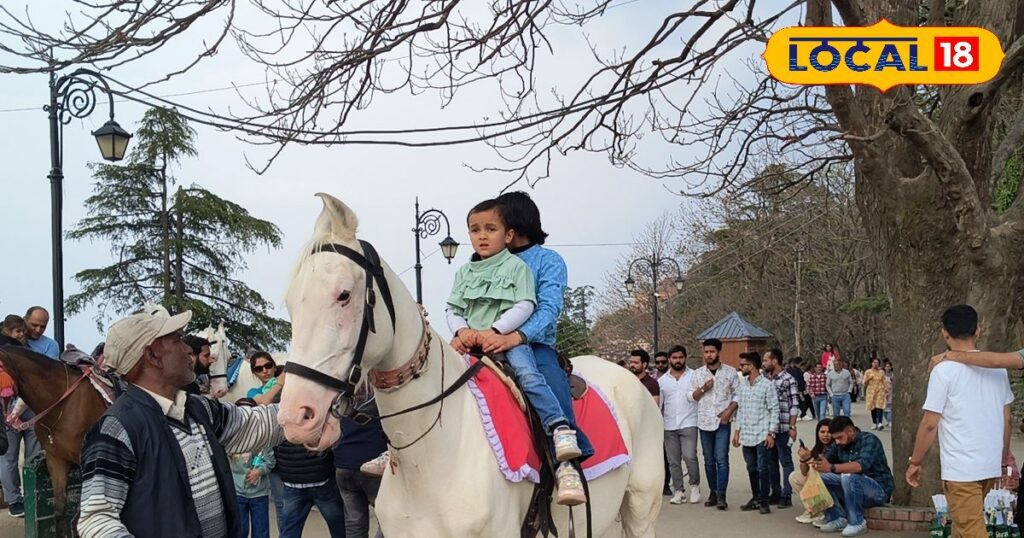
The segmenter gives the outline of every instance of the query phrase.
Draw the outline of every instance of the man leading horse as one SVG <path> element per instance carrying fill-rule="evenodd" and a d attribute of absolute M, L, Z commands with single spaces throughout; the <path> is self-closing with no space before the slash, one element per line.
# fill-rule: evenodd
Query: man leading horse
<path fill-rule="evenodd" d="M 117 371 L 128 383 L 126 393 L 119 397 L 87 434 L 83 447 L 81 468 L 83 477 L 79 529 L 82 538 L 131 535 L 153 537 L 208 536 L 229 536 L 237 534 L 239 521 L 234 487 L 226 454 L 258 450 L 281 443 L 284 434 L 277 422 L 277 404 L 246 409 L 185 393 L 183 388 L 195 380 L 193 363 L 181 333 L 193 315 L 188 311 L 172 316 L 164 312 L 134 314 L 110 326 L 105 348 L 107 366 Z"/>

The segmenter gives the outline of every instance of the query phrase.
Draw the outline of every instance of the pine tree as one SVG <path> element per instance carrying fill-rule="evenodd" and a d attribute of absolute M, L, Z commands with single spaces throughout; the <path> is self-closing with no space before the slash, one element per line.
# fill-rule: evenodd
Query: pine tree
<path fill-rule="evenodd" d="M 182 116 L 172 109 L 153 108 L 146 112 L 137 130 L 132 151 L 126 165 L 91 164 L 96 183 L 92 195 L 86 201 L 89 215 L 67 234 L 69 239 L 110 242 L 113 262 L 105 267 L 83 270 L 74 276 L 83 289 L 66 300 L 68 314 L 78 313 L 94 302 L 99 308 L 96 320 L 99 331 L 113 316 L 133 312 L 146 302 L 160 302 L 172 312 L 192 310 L 194 328 L 223 321 L 231 339 L 242 346 L 263 349 L 282 349 L 290 335 L 290 323 L 267 315 L 273 305 L 233 275 L 246 268 L 245 255 L 262 246 L 280 248 L 280 231 L 273 223 L 251 216 L 246 209 L 194 184 L 184 187 L 168 172 L 185 157 L 196 157 L 196 133 Z"/>
<path fill-rule="evenodd" d="M 594 290 L 592 286 L 574 288 L 567 287 L 563 293 L 564 301 L 563 309 L 557 323 L 557 337 L 556 348 L 567 357 L 592 354 L 593 350 L 591 343 L 591 331 L 587 314 L 587 304 L 593 304 Z"/>

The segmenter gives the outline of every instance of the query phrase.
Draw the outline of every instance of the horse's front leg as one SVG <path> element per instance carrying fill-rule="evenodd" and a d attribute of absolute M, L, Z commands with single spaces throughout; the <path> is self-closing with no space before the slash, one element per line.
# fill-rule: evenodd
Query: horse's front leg
<path fill-rule="evenodd" d="M 59 538 L 71 538 L 73 535 L 70 523 L 67 518 L 66 503 L 66 492 L 70 463 L 66 461 L 53 456 L 47 453 L 46 462 L 53 488 L 54 502 L 54 517 L 56 528 L 56 536 Z"/>

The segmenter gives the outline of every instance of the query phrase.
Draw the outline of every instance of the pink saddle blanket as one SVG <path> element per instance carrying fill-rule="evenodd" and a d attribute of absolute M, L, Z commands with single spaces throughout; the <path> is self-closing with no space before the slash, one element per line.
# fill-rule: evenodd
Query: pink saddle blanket
<path fill-rule="evenodd" d="M 489 443 L 496 457 L 499 468 L 507 480 L 517 483 L 525 479 L 535 483 L 539 482 L 540 459 L 532 444 L 527 418 L 510 391 L 490 369 L 483 368 L 467 383 L 475 398 Z M 592 383 L 581 399 L 572 401 L 577 423 L 594 446 L 595 454 L 583 462 L 582 466 L 587 480 L 593 480 L 630 462 L 630 457 L 617 422 L 614 408 L 597 386 Z M 467 357 L 467 362 L 471 363 L 477 359 Z"/>

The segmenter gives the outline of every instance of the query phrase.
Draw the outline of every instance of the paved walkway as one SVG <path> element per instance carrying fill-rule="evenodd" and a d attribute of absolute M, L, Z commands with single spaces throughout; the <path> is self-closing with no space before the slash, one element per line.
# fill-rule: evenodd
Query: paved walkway
<path fill-rule="evenodd" d="M 738 506 L 750 498 L 750 490 L 741 451 L 733 448 L 730 453 L 731 473 L 729 495 L 731 508 L 725 513 L 698 505 L 671 505 L 666 501 L 663 506 L 657 528 L 657 535 L 661 537 L 692 536 L 702 538 L 732 538 L 752 535 L 767 538 L 825 536 L 812 526 L 798 524 L 793 520 L 802 511 L 799 507 L 783 510 L 775 510 L 769 515 L 739 512 Z M 22 520 L 10 518 L 6 513 L 0 513 L 0 538 L 20 538 L 24 533 Z M 312 538 L 329 537 L 323 519 L 314 511 L 310 517 L 303 535 Z M 798 434 L 809 446 L 814 437 L 814 422 L 798 422 Z M 897 536 L 911 538 L 926 538 L 928 533 L 901 533 L 872 531 L 869 536 Z M 855 423 L 869 425 L 869 420 L 862 404 L 858 403 L 855 407 L 853 416 Z M 876 432 L 881 439 L 891 459 L 891 431 Z M 1024 438 L 1016 434 L 1013 441 L 1013 449 L 1016 454 L 1024 454 Z M 909 425 L 900 432 L 904 435 L 913 435 L 917 425 Z M 702 476 L 701 493 L 707 495 L 707 489 Z M 276 530 L 271 536 L 277 536 Z"/>

